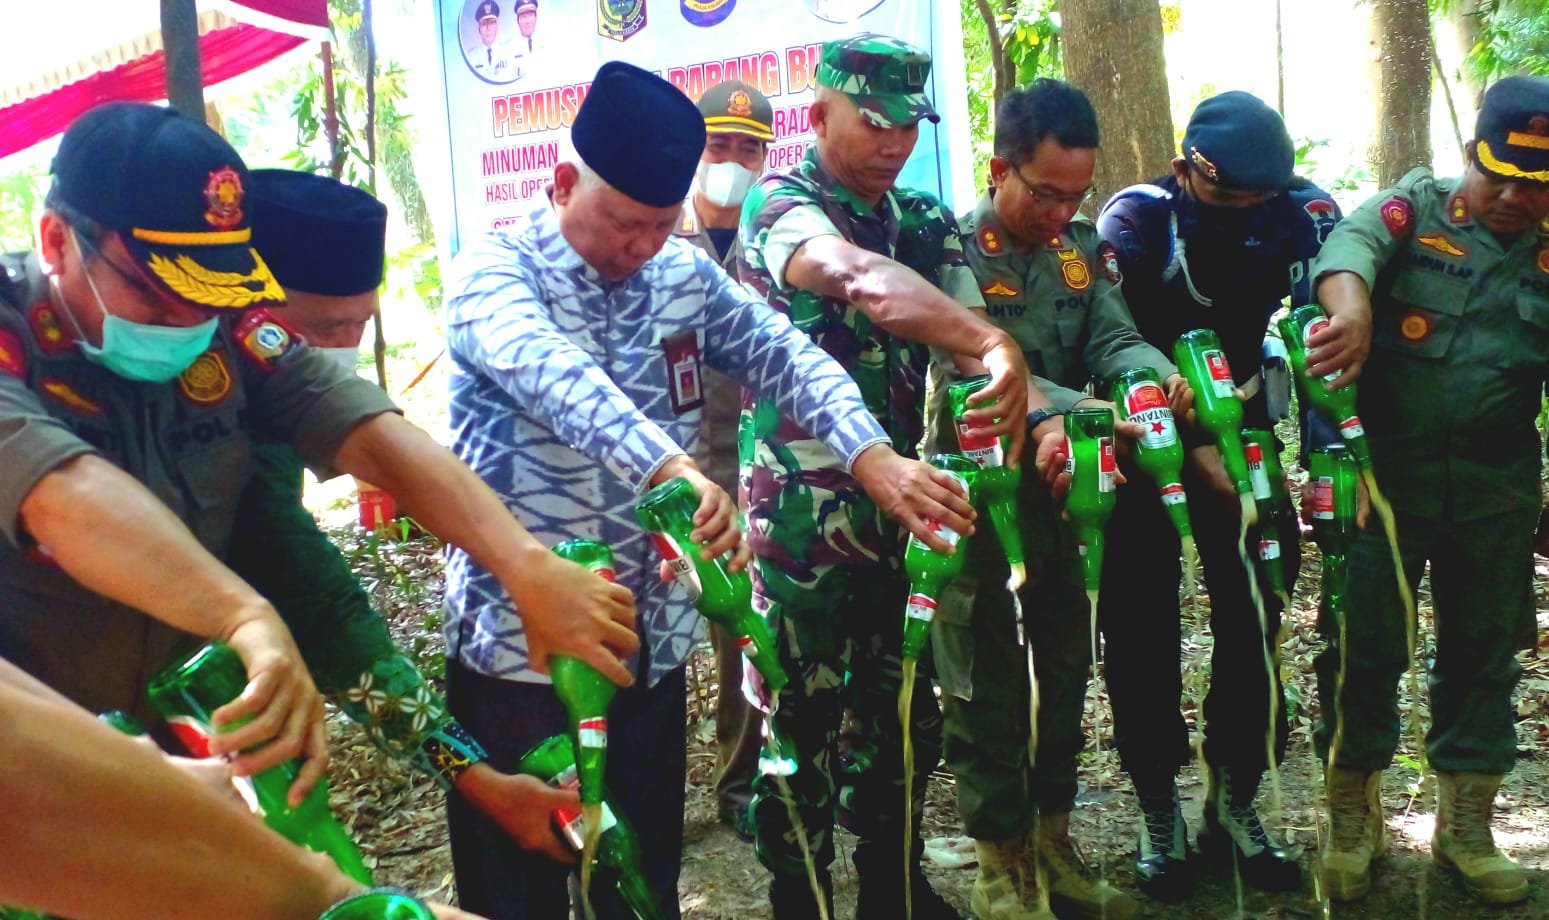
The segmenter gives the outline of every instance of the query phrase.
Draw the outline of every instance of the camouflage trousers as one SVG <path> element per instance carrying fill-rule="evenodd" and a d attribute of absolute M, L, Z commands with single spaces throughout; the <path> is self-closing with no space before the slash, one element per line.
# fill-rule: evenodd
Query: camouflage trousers
<path fill-rule="evenodd" d="M 772 737 L 778 740 L 781 756 L 796 767 L 786 780 L 820 871 L 834 859 L 833 830 L 837 808 L 843 807 L 846 826 L 863 840 L 899 845 L 904 807 L 902 735 L 897 704 L 901 682 L 902 619 L 909 588 L 898 556 L 863 566 L 818 566 L 795 572 L 758 558 L 753 567 L 754 606 L 767 618 L 776 636 L 781 663 L 791 678 L 770 718 Z M 801 847 L 778 783 L 770 773 L 773 742 L 767 742 L 765 763 L 754 783 L 754 813 L 758 859 L 777 877 L 805 876 Z M 916 765 L 913 818 L 916 836 L 923 808 L 926 779 L 940 760 L 942 720 L 924 666 L 914 685 L 912 731 Z"/>

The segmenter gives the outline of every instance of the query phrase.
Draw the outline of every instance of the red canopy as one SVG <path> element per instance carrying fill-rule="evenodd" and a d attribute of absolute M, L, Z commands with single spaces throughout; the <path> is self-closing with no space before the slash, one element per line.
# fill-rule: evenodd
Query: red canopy
<path fill-rule="evenodd" d="M 158 30 L 143 34 L 122 36 L 117 44 L 98 50 L 76 63 L 33 74 L 0 87 L 0 157 L 7 156 L 60 133 L 83 111 L 106 101 L 156 101 L 166 98 L 164 55 Z M 326 0 L 225 0 L 218 9 L 203 9 L 198 16 L 200 52 L 204 84 L 209 86 L 240 75 L 310 40 L 325 39 L 328 22 Z M 77 7 L 70 18 L 78 22 L 90 16 Z M 26 41 L 43 36 L 31 36 L 19 29 L 19 37 Z"/>

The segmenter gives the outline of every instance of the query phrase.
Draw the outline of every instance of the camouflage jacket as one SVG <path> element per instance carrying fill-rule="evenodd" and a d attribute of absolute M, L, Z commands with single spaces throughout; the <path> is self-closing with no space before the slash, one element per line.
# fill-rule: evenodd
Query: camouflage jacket
<path fill-rule="evenodd" d="M 984 303 L 963 252 L 955 218 L 939 200 L 924 192 L 894 188 L 874 208 L 866 206 L 822 167 L 814 147 L 795 170 L 763 178 L 744 204 L 739 275 L 848 371 L 897 453 L 915 457 L 922 434 L 923 403 L 931 352 L 925 346 L 893 337 L 852 304 L 787 285 L 784 270 L 794 251 L 812 238 L 833 235 L 907 265 L 962 305 L 978 307 Z M 789 569 L 824 564 L 865 564 L 898 555 L 897 533 L 838 461 L 812 435 L 781 415 L 773 402 L 745 394 L 738 441 L 749 542 L 759 556 Z"/>

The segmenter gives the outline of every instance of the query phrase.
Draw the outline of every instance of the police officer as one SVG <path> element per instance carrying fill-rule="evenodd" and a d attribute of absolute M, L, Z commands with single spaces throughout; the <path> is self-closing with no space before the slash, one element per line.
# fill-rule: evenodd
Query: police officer
<path fill-rule="evenodd" d="M 742 248 L 737 232 L 743 202 L 754 181 L 762 174 L 769 141 L 773 140 L 771 103 L 760 91 L 739 81 L 725 81 L 706 90 L 697 104 L 705 122 L 706 140 L 691 194 L 685 202 L 676 235 L 709 253 L 732 274 Z M 734 829 L 743 840 L 752 841 L 751 786 L 762 743 L 762 719 L 740 691 L 744 659 L 735 639 L 714 623 L 709 627 L 717 658 L 719 692 L 715 716 L 717 751 L 715 787 L 720 820 Z M 705 404 L 702 410 L 701 439 L 695 460 L 706 475 L 730 495 L 738 494 L 737 437 L 741 387 L 716 370 L 703 369 Z"/>
<path fill-rule="evenodd" d="M 1139 904 L 1115 888 L 1085 879 L 1067 829 L 1076 790 L 1076 760 L 1082 745 L 1081 721 L 1089 658 L 1089 609 L 1081 577 L 1074 534 L 1060 518 L 1047 482 L 1025 474 L 1018 502 L 1030 577 L 1021 590 L 1025 629 L 1020 634 L 1006 584 L 1008 566 L 993 536 L 969 541 L 968 571 L 938 608 L 933 649 L 943 693 L 946 761 L 956 777 L 959 805 L 966 832 L 976 840 L 980 866 L 971 904 L 980 920 L 1051 917 L 1050 904 L 1062 915 L 1136 916 Z M 1078 210 L 1090 192 L 1099 136 L 1096 114 L 1083 92 L 1059 80 L 1041 79 L 1008 92 L 995 117 L 995 156 L 990 160 L 990 189 L 961 222 L 965 250 L 992 321 L 1016 336 L 1046 405 L 1030 414 L 1034 442 L 1045 447 L 1042 468 L 1056 471 L 1062 465 L 1049 455 L 1064 445 L 1063 413 L 1077 406 L 1108 405 L 1081 392 L 1093 377 L 1110 378 L 1137 366 L 1155 367 L 1173 390 L 1185 389 L 1171 361 L 1139 336 L 1125 306 L 1113 249 Z M 1036 763 L 1029 763 L 1027 654 L 1035 660 L 1039 702 Z M 951 418 L 944 399 L 945 380 L 938 380 L 931 427 L 947 433 L 940 446 L 952 449 Z M 1134 436 L 1139 430 L 1125 422 L 1119 428 Z"/>
<path fill-rule="evenodd" d="M 628 676 L 617 656 L 633 650 L 628 593 L 613 586 L 600 591 L 586 569 L 561 563 L 516 524 L 474 475 L 400 417 L 380 391 L 312 351 L 262 308 L 283 302 L 283 292 L 250 242 L 246 168 L 228 144 L 208 129 L 166 108 L 115 103 L 87 112 L 65 133 L 53 163 L 54 179 L 40 223 L 38 256 L 5 257 L 6 283 L 0 293 L 0 526 L 0 654 L 92 710 L 127 709 L 149 718 L 143 687 L 189 633 L 226 638 L 247 664 L 250 682 L 242 700 L 219 717 L 252 712 L 255 721 L 213 740 L 216 752 L 239 751 L 274 737 L 277 742 L 234 762 L 239 773 L 260 770 L 305 751 L 304 787 L 322 773 L 324 747 L 321 702 L 287 632 L 268 604 L 215 559 L 227 550 L 240 492 L 252 469 L 253 436 L 286 439 L 323 476 L 342 468 L 386 485 L 432 529 L 503 566 L 508 589 L 537 600 L 528 616 L 556 652 L 569 645 L 603 671 Z"/>
<path fill-rule="evenodd" d="M 990 399 L 1001 398 L 996 410 L 977 409 L 967 421 L 995 437 L 1012 427 L 1013 446 L 1020 452 L 1027 398 L 1025 361 L 1009 335 L 982 319 L 982 298 L 963 257 L 955 219 L 934 196 L 894 186 L 915 144 L 921 120 L 938 118 L 924 92 L 931 61 L 926 53 L 894 38 L 864 33 L 823 45 L 811 115 L 817 142 L 793 171 L 761 180 L 744 206 L 742 276 L 848 371 L 897 451 L 913 453 L 922 435 L 923 393 L 931 345 L 961 356 L 966 370 L 991 370 Z M 903 496 L 865 495 L 851 474 L 767 399 L 745 400 L 742 450 L 749 543 L 755 548 L 754 603 L 775 628 L 781 662 L 791 677 L 770 726 L 797 769 L 787 780 L 826 888 L 832 849 L 840 713 L 848 705 L 877 754 L 850 775 L 859 883 L 858 918 L 897 918 L 904 913 L 905 881 L 899 841 L 911 839 L 913 908 L 915 918 L 958 916 L 929 887 L 917 863 L 925 778 L 939 757 L 939 709 L 925 677 L 913 687 L 917 770 L 915 828 L 902 828 L 902 743 L 897 714 L 903 611 L 907 595 L 899 529 L 883 517 Z M 778 918 L 817 916 L 801 853 L 779 784 L 766 774 L 754 782 L 758 857 L 774 873 L 770 898 Z M 919 485 L 933 489 L 948 477 L 939 472 Z"/>
<path fill-rule="evenodd" d="M 1477 899 L 1494 905 L 1522 901 L 1529 886 L 1520 868 L 1496 849 L 1489 827 L 1497 790 L 1516 759 L 1511 691 L 1521 671 L 1514 652 L 1534 641 L 1533 532 L 1539 518 L 1541 438 L 1534 426 L 1549 370 L 1549 241 L 1542 222 L 1549 214 L 1549 79 L 1510 76 L 1486 91 L 1462 178 L 1438 179 L 1420 168 L 1365 203 L 1333 233 L 1314 265 L 1318 297 L 1331 315 L 1331 327 L 1312 337 L 1309 375 L 1340 373 L 1334 387 L 1361 378 L 1358 407 L 1371 444 L 1376 480 L 1394 506 L 1404 576 L 1413 590 L 1430 562 L 1437 647 L 1429 675 L 1432 723 L 1425 745 L 1439 780 L 1439 805 L 1431 852 L 1440 865 L 1454 871 Z M 1326 891 L 1339 900 L 1360 897 L 1370 885 L 1369 863 L 1385 849 L 1378 783 L 1399 739 L 1396 682 L 1411 662 L 1389 547 L 1380 527 L 1369 521 L 1352 547 L 1347 634 L 1329 629 L 1329 649 L 1317 659 L 1322 717 L 1317 736 L 1324 758 L 1332 829 L 1320 861 Z"/>
<path fill-rule="evenodd" d="M 1172 175 L 1118 193 L 1098 218 L 1099 231 L 1115 249 L 1125 278 L 1125 295 L 1141 335 L 1167 354 L 1180 334 L 1199 327 L 1215 330 L 1244 394 L 1246 427 L 1270 428 L 1259 372 L 1267 322 L 1289 293 L 1294 306 L 1308 302 L 1307 265 L 1339 215 L 1328 194 L 1293 174 L 1294 149 L 1280 115 L 1247 92 L 1226 92 L 1202 101 L 1192 113 Z M 1179 543 L 1157 493 L 1141 476 L 1122 487 L 1110 527 L 1099 615 L 1106 642 L 1108 683 L 1120 760 L 1136 788 L 1144 818 L 1136 866 L 1143 888 L 1160 899 L 1180 899 L 1188 891 L 1187 842 L 1174 776 L 1190 756 L 1189 734 L 1180 710 L 1180 657 L 1157 650 L 1179 648 Z M 1209 768 L 1202 847 L 1221 855 L 1232 851 L 1248 883 L 1275 890 L 1295 890 L 1301 879 L 1296 863 L 1269 835 L 1253 808 L 1255 793 L 1267 765 L 1270 703 L 1275 699 L 1274 756 L 1282 757 L 1286 727 L 1278 676 L 1264 662 L 1275 641 L 1281 611 L 1267 587 L 1261 586 L 1268 623 L 1261 625 L 1238 552 L 1237 501 L 1216 449 L 1201 433 L 1186 431 L 1185 488 L 1211 600 L 1212 652 L 1211 685 L 1204 703 L 1204 759 Z M 1278 527 L 1282 548 L 1299 545 L 1296 520 L 1286 515 L 1261 525 Z M 1294 582 L 1300 554 L 1285 551 L 1286 583 Z"/>
<path fill-rule="evenodd" d="M 521 76 L 523 71 L 517 46 L 508 38 L 500 35 L 500 8 L 494 0 L 482 0 L 473 11 L 479 42 L 466 47 L 464 53 L 467 61 L 476 74 L 491 82 L 504 83 L 513 81 Z"/>

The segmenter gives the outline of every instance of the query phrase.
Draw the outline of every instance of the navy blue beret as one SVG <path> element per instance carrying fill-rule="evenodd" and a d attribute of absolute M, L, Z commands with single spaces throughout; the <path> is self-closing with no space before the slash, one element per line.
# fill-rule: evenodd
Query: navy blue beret
<path fill-rule="evenodd" d="M 1246 190 L 1285 189 L 1293 175 L 1295 154 L 1291 139 L 1280 114 L 1252 94 L 1240 91 L 1228 91 L 1206 99 L 1196 107 L 1185 130 L 1182 146 L 1182 158 L 1194 169 L 1225 188 Z"/>
<path fill-rule="evenodd" d="M 252 242 L 283 288 L 327 296 L 350 296 L 376 290 L 383 278 L 387 208 L 368 193 L 323 175 L 279 169 L 252 170 L 248 200 L 252 216 Z"/>
<path fill-rule="evenodd" d="M 684 201 L 704 149 L 706 134 L 704 120 L 695 104 L 672 84 L 647 71 L 624 62 L 612 61 L 604 63 L 596 74 L 572 127 L 572 143 L 583 162 L 614 188 L 642 204 L 663 208 Z"/>

